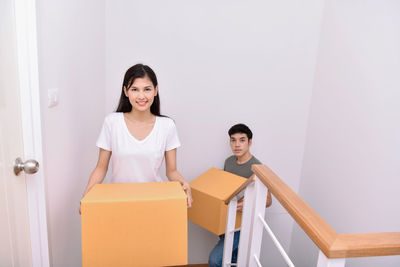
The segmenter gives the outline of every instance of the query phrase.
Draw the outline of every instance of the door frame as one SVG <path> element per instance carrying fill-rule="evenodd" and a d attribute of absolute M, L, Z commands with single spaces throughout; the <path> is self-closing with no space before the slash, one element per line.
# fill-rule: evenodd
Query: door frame
<path fill-rule="evenodd" d="M 29 224 L 33 267 L 50 267 L 49 260 L 48 231 L 47 224 L 44 173 L 41 126 L 40 105 L 39 80 L 36 17 L 36 0 L 14 0 L 15 19 L 17 42 L 18 73 L 20 93 L 22 131 L 24 152 L 23 159 L 36 159 L 40 164 L 39 171 L 35 174 L 26 174 L 27 197 L 28 201 Z"/>

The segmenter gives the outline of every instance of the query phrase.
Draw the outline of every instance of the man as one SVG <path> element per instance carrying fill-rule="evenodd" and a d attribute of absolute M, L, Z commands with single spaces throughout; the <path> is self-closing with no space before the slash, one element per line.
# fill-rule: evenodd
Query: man
<path fill-rule="evenodd" d="M 245 124 L 236 124 L 229 129 L 228 133 L 230 137 L 230 144 L 233 154 L 225 160 L 224 171 L 232 173 L 249 179 L 253 173 L 250 167 L 254 164 L 261 164 L 261 162 L 250 153 L 250 148 L 252 144 L 252 139 L 253 135 L 250 129 Z M 209 266 L 214 267 L 222 266 L 222 262 L 224 241 L 224 235 L 221 235 L 219 241 L 210 254 L 209 259 Z M 235 231 L 232 254 L 232 263 L 236 263 L 237 259 L 240 231 Z M 268 191 L 266 207 L 269 207 L 272 203 L 271 193 Z M 242 211 L 243 205 L 243 197 L 238 203 L 237 207 L 238 211 Z"/>

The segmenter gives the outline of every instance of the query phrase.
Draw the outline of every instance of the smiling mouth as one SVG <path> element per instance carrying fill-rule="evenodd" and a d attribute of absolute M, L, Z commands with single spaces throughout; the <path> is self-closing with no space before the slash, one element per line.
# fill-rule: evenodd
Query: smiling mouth
<path fill-rule="evenodd" d="M 146 102 L 135 102 L 140 106 L 145 106 L 147 104 L 147 100 Z"/>

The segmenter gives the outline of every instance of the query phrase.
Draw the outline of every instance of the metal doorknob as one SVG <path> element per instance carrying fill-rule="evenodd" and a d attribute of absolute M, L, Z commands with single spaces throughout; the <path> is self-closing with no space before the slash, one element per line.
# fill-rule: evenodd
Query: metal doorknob
<path fill-rule="evenodd" d="M 14 166 L 14 171 L 15 175 L 19 175 L 21 171 L 23 171 L 28 174 L 33 174 L 37 172 L 39 168 L 39 163 L 35 160 L 28 160 L 24 162 L 23 162 L 21 158 L 17 158 L 15 161 Z"/>

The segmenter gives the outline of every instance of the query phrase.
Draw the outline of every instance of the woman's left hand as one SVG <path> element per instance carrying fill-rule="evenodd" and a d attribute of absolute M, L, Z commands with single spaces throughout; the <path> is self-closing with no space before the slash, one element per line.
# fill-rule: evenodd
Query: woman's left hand
<path fill-rule="evenodd" d="M 190 185 L 185 181 L 186 182 L 181 183 L 183 189 L 187 196 L 187 207 L 190 208 L 192 204 L 193 200 L 192 198 Z"/>
<path fill-rule="evenodd" d="M 176 164 L 176 148 L 165 152 L 166 168 L 166 175 L 170 181 L 179 181 L 187 197 L 187 206 L 189 209 L 192 205 L 193 200 L 192 198 L 190 186 L 184 179 L 181 174 L 177 171 Z"/>

